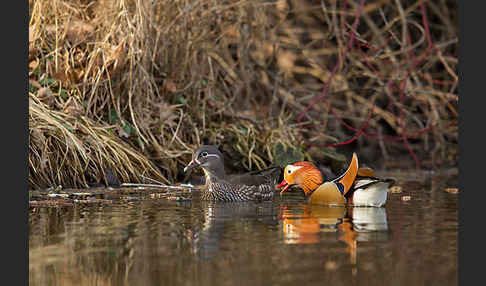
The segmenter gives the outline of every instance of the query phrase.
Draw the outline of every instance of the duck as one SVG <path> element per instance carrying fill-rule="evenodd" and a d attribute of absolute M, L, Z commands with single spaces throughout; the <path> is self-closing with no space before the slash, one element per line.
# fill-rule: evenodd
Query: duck
<path fill-rule="evenodd" d="M 354 152 L 352 158 L 347 170 L 340 176 L 330 181 L 324 182 L 322 173 L 312 162 L 306 161 L 297 162 L 287 165 L 284 170 L 284 179 L 276 188 L 281 190 L 280 195 L 287 191 L 292 185 L 298 185 L 303 191 L 308 202 L 312 204 L 318 204 L 340 206 L 347 205 L 373 207 L 381 207 L 386 203 L 388 188 L 394 184 L 395 180 L 391 178 L 378 178 L 371 168 L 358 168 L 358 156 Z"/>
<path fill-rule="evenodd" d="M 225 238 L 225 233 L 228 223 L 239 221 L 251 222 L 263 226 L 276 226 L 279 224 L 277 216 L 275 216 L 275 209 L 273 201 L 257 202 L 258 201 L 232 202 L 202 201 L 198 205 L 203 212 L 204 221 L 200 228 L 189 228 L 186 233 L 190 243 L 192 252 L 199 259 L 211 259 L 217 256 L 223 246 Z"/>
<path fill-rule="evenodd" d="M 267 201 L 273 199 L 275 192 L 275 187 L 280 177 L 282 169 L 280 166 L 274 166 L 258 171 L 251 172 L 243 174 L 234 174 L 230 175 L 226 174 L 224 166 L 224 157 L 216 145 L 202 145 L 193 151 L 191 160 L 184 169 L 184 173 L 196 167 L 202 168 L 205 178 L 205 183 L 202 188 L 201 195 L 201 200 L 208 201 L 221 201 L 232 202 L 255 201 Z"/>
<path fill-rule="evenodd" d="M 335 207 L 319 205 L 315 204 L 311 205 L 303 203 L 298 203 L 300 204 L 291 207 L 284 204 L 279 206 L 279 214 L 278 218 L 281 222 L 284 239 L 284 244 L 307 244 L 318 243 L 321 238 L 319 237 L 319 233 L 324 232 L 332 232 L 336 231 L 338 226 L 342 223 L 346 215 L 346 208 L 343 206 Z"/>

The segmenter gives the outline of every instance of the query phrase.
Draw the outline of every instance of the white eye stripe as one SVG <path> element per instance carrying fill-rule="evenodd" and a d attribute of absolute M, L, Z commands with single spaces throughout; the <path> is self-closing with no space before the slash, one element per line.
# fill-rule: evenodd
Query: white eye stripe
<path fill-rule="evenodd" d="M 212 157 L 220 158 L 220 156 L 216 154 L 209 154 L 205 153 L 208 155 L 202 156 L 203 158 Z M 200 162 L 198 161 L 196 157 L 195 161 L 198 163 Z M 202 152 L 201 155 L 203 154 Z"/>
<path fill-rule="evenodd" d="M 208 157 L 213 157 L 220 158 L 219 155 L 213 154 L 209 154 L 205 156 Z"/>
<path fill-rule="evenodd" d="M 288 165 L 286 168 L 286 173 L 290 174 L 295 171 L 301 168 L 303 166 L 298 166 Z"/>

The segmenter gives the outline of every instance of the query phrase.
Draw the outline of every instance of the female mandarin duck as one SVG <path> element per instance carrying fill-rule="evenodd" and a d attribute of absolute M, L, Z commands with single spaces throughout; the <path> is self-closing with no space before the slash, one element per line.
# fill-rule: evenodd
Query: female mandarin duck
<path fill-rule="evenodd" d="M 275 188 L 280 188 L 284 187 L 280 194 L 283 194 L 292 185 L 297 184 L 302 188 L 309 202 L 315 204 L 337 205 L 339 206 L 349 204 L 355 206 L 367 206 L 380 207 L 384 205 L 386 201 L 388 188 L 395 183 L 393 179 L 383 179 L 377 178 L 373 171 L 368 168 L 358 168 L 358 161 L 357 156 L 354 152 L 352 160 L 346 172 L 342 175 L 334 180 L 323 183 L 322 173 L 315 165 L 310 162 L 297 162 L 286 166 L 284 170 L 284 180 Z"/>
<path fill-rule="evenodd" d="M 281 171 L 281 167 L 271 167 L 261 171 L 238 175 L 229 175 L 225 174 L 223 156 L 216 146 L 210 145 L 204 145 L 194 150 L 191 162 L 184 168 L 184 172 L 196 167 L 201 167 L 204 171 L 206 182 L 201 194 L 201 199 L 208 201 L 258 201 L 271 200 L 274 195 L 274 186 L 278 181 Z"/>

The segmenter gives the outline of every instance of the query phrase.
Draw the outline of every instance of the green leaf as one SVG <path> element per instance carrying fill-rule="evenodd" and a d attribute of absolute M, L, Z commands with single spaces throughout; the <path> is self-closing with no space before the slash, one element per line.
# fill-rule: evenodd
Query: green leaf
<path fill-rule="evenodd" d="M 180 94 L 176 94 L 175 96 L 178 103 L 183 104 L 185 104 L 185 100 L 184 97 Z"/>
<path fill-rule="evenodd" d="M 247 134 L 248 132 L 248 128 L 244 127 L 245 126 L 241 126 L 237 128 L 244 134 Z"/>
<path fill-rule="evenodd" d="M 319 150 L 324 158 L 325 158 L 342 163 L 347 161 L 347 160 L 346 156 L 337 152 L 336 151 L 334 148 L 320 148 Z"/>
<path fill-rule="evenodd" d="M 72 125 L 68 123 L 62 123 L 62 125 L 72 133 L 74 133 L 74 130 Z"/>
<path fill-rule="evenodd" d="M 117 114 L 115 109 L 111 109 L 108 114 L 108 120 L 109 124 L 114 124 L 119 118 L 118 114 Z"/>
<path fill-rule="evenodd" d="M 285 147 L 283 144 L 279 143 L 275 143 L 273 147 L 274 163 L 278 165 L 283 168 L 287 165 L 295 162 L 302 161 L 303 161 L 305 157 L 303 153 L 303 152 L 294 147 Z"/>
<path fill-rule="evenodd" d="M 33 74 L 37 75 L 37 77 L 40 73 L 40 65 L 39 65 L 33 70 Z"/>
<path fill-rule="evenodd" d="M 44 77 L 39 80 L 39 84 L 41 84 L 43 86 L 47 85 L 47 79 Z"/>
<path fill-rule="evenodd" d="M 29 92 L 33 93 L 37 92 L 38 88 L 34 86 L 32 86 L 29 82 Z"/>
<path fill-rule="evenodd" d="M 39 80 L 39 83 L 44 86 L 47 86 L 52 85 L 56 83 L 56 80 L 52 78 L 48 78 L 44 77 L 43 78 Z"/>
<path fill-rule="evenodd" d="M 130 135 L 134 135 L 135 134 L 135 130 L 131 124 L 129 123 L 122 122 L 122 127 L 126 133 Z"/>
<path fill-rule="evenodd" d="M 137 137 L 136 140 L 136 141 L 141 148 L 143 149 L 144 148 L 143 143 L 140 138 L 141 137 Z"/>
<path fill-rule="evenodd" d="M 67 92 L 65 91 L 67 90 L 61 89 L 59 93 L 59 95 L 62 99 L 67 100 L 68 98 L 69 97 Z"/>

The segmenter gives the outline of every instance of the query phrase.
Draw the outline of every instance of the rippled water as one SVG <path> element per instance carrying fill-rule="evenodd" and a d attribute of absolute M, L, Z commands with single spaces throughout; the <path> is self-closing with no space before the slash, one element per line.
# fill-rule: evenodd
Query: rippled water
<path fill-rule="evenodd" d="M 402 193 L 390 193 L 386 208 L 344 208 L 307 205 L 299 192 L 291 192 L 273 202 L 257 203 L 215 203 L 201 202 L 196 194 L 191 201 L 180 202 L 144 197 L 134 201 L 114 201 L 110 204 L 98 205 L 77 204 L 72 207 L 44 208 L 29 208 L 29 285 L 298 285 L 303 282 L 307 285 L 347 285 L 351 284 L 370 285 L 457 285 L 458 227 L 458 194 L 445 193 L 449 180 L 439 177 L 420 176 L 413 180 L 404 175 L 397 183 L 402 186 Z"/>

